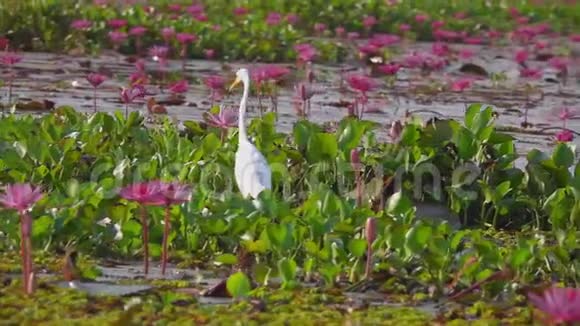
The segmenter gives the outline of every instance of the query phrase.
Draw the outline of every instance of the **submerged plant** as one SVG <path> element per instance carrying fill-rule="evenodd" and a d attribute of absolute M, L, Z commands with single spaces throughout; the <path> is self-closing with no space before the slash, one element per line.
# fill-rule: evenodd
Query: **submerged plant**
<path fill-rule="evenodd" d="M 21 230 L 20 241 L 22 264 L 22 269 L 24 289 L 25 293 L 32 294 L 34 290 L 33 285 L 34 279 L 32 253 L 32 243 L 31 239 L 32 225 L 33 221 L 28 212 L 34 204 L 40 200 L 43 196 L 40 188 L 26 183 L 24 184 L 14 184 L 6 186 L 4 190 L 4 194 L 0 194 L 0 204 L 6 208 L 16 210 L 20 216 L 20 222 Z"/>

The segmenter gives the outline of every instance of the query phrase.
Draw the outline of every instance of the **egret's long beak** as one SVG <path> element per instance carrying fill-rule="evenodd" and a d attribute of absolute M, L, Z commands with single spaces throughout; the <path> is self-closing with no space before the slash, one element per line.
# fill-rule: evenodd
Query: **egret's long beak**
<path fill-rule="evenodd" d="M 238 77 L 236 77 L 235 81 L 232 83 L 228 90 L 228 92 L 231 92 L 241 81 L 242 80 Z"/>

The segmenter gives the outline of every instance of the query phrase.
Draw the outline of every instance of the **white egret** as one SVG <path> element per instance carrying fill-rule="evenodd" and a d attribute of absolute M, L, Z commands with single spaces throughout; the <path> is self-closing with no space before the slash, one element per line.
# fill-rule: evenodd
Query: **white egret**
<path fill-rule="evenodd" d="M 243 95 L 240 103 L 238 120 L 239 130 L 239 146 L 235 158 L 235 176 L 238 187 L 242 195 L 247 198 L 249 196 L 256 199 L 263 190 L 272 189 L 271 180 L 271 170 L 266 159 L 260 151 L 248 140 L 245 123 L 246 107 L 250 89 L 250 76 L 247 69 L 241 68 L 236 73 L 236 79 L 230 87 L 230 92 L 240 81 L 243 85 Z"/>

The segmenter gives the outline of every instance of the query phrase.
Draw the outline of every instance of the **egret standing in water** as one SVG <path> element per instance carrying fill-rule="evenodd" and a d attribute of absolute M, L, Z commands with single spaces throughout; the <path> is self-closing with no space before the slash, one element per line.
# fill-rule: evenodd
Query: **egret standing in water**
<path fill-rule="evenodd" d="M 247 69 L 241 68 L 236 73 L 236 78 L 234 82 L 230 87 L 230 92 L 240 81 L 243 85 L 243 95 L 240 103 L 238 120 L 239 128 L 239 146 L 235 158 L 235 176 L 238 187 L 242 195 L 247 198 L 249 196 L 256 199 L 263 190 L 272 189 L 271 180 L 271 171 L 267 161 L 261 152 L 248 140 L 245 123 L 246 107 L 250 89 L 250 76 Z"/>

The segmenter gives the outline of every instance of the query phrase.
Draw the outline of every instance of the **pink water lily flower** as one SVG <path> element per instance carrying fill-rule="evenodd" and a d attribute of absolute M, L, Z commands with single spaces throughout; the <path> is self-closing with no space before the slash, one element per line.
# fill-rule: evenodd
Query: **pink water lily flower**
<path fill-rule="evenodd" d="M 126 104 L 130 104 L 134 102 L 137 98 L 142 98 L 146 95 L 146 91 L 144 87 L 140 85 L 136 85 L 130 88 L 122 88 L 121 93 L 121 98 L 122 102 Z"/>
<path fill-rule="evenodd" d="M 303 44 L 295 44 L 294 49 L 297 53 L 298 60 L 302 62 L 309 62 L 313 60 L 316 56 L 317 55 L 317 51 L 315 47 L 310 44 L 306 43 L 301 43 Z"/>
<path fill-rule="evenodd" d="M 184 79 L 176 82 L 170 85 L 168 89 L 171 93 L 176 94 L 182 94 L 187 92 L 189 87 L 189 85 L 188 81 Z"/>
<path fill-rule="evenodd" d="M 23 57 L 20 55 L 16 53 L 12 52 L 5 52 L 0 55 L 0 63 L 3 65 L 8 66 L 12 66 L 22 61 Z"/>
<path fill-rule="evenodd" d="M 462 49 L 461 51 L 460 49 L 459 56 L 460 58 L 465 60 L 470 59 L 475 55 L 474 51 L 470 49 Z"/>
<path fill-rule="evenodd" d="M 520 76 L 524 78 L 537 79 L 541 78 L 543 73 L 544 72 L 540 69 L 536 68 L 529 67 L 531 68 L 524 68 L 520 69 Z"/>
<path fill-rule="evenodd" d="M 558 116 L 561 120 L 565 121 L 574 118 L 577 114 L 577 112 L 571 108 L 569 107 L 561 107 L 559 111 Z"/>
<path fill-rule="evenodd" d="M 465 90 L 466 89 L 471 87 L 473 83 L 473 79 L 463 78 L 453 82 L 451 86 L 451 90 L 457 92 L 461 92 Z"/>
<path fill-rule="evenodd" d="M 213 59 L 216 55 L 216 51 L 213 49 L 204 49 L 203 52 L 204 52 L 204 56 L 209 60 Z"/>
<path fill-rule="evenodd" d="M 358 75 L 354 74 L 356 75 L 351 75 L 346 78 L 347 81 L 350 87 L 364 94 L 365 94 L 370 91 L 377 87 L 377 85 L 374 80 L 368 77 L 362 75 Z"/>
<path fill-rule="evenodd" d="M 162 38 L 164 39 L 165 43 L 169 43 L 176 33 L 174 29 L 171 27 L 164 27 L 166 28 L 162 28 L 161 33 Z"/>
<path fill-rule="evenodd" d="M 287 15 L 286 16 L 285 18 L 288 24 L 293 25 L 297 24 L 299 20 L 299 16 L 295 14 L 291 13 Z"/>
<path fill-rule="evenodd" d="M 348 32 L 347 35 L 347 39 L 352 40 L 358 39 L 360 36 L 361 35 L 357 32 Z"/>
<path fill-rule="evenodd" d="M 204 84 L 212 90 L 220 90 L 218 91 L 224 90 L 225 85 L 225 81 L 226 82 L 224 78 L 218 75 L 211 75 L 204 79 Z"/>
<path fill-rule="evenodd" d="M 112 19 L 107 21 L 107 24 L 110 28 L 115 29 L 120 29 L 126 26 L 127 24 L 127 20 L 123 19 Z"/>
<path fill-rule="evenodd" d="M 387 75 L 395 75 L 400 70 L 401 66 L 402 65 L 395 63 L 391 63 L 393 64 L 387 64 L 379 66 L 378 69 L 381 72 Z"/>
<path fill-rule="evenodd" d="M 161 205 L 165 203 L 165 199 L 161 192 L 163 188 L 162 187 L 162 183 L 159 181 L 146 181 L 132 184 L 121 189 L 119 193 L 121 197 L 127 200 L 135 201 L 143 205 Z"/>
<path fill-rule="evenodd" d="M 417 14 L 415 17 L 415 21 L 420 24 L 426 22 L 429 18 L 429 16 L 424 14 Z"/>
<path fill-rule="evenodd" d="M 548 62 L 549 65 L 553 68 L 561 72 L 567 71 L 567 68 L 570 62 L 569 58 L 563 57 L 552 57 Z"/>
<path fill-rule="evenodd" d="M 74 29 L 77 30 L 86 30 L 91 28 L 92 26 L 92 22 L 88 20 L 82 19 L 77 19 L 72 22 L 70 26 Z"/>
<path fill-rule="evenodd" d="M 272 12 L 268 14 L 266 18 L 266 24 L 270 26 L 274 26 L 279 25 L 282 19 L 282 15 L 280 13 L 274 12 Z"/>
<path fill-rule="evenodd" d="M 373 16 L 365 16 L 362 21 L 363 25 L 366 29 L 370 29 L 371 28 L 375 25 L 377 24 L 377 18 Z"/>
<path fill-rule="evenodd" d="M 570 129 L 566 129 L 556 133 L 555 137 L 558 142 L 570 142 L 574 140 L 574 133 L 569 130 Z"/>
<path fill-rule="evenodd" d="M 13 209 L 22 212 L 29 210 L 31 207 L 43 197 L 40 187 L 36 187 L 30 184 L 26 183 L 19 183 L 6 186 L 4 190 L 4 194 L 0 195 L 0 204 L 6 208 Z"/>
<path fill-rule="evenodd" d="M 208 113 L 204 114 L 204 119 L 210 126 L 222 129 L 226 129 L 231 128 L 236 126 L 238 121 L 238 113 L 234 110 L 221 108 L 218 114 L 214 114 Z"/>
<path fill-rule="evenodd" d="M 580 34 L 573 34 L 575 35 L 570 35 L 569 39 L 573 42 L 577 42 L 576 43 L 580 42 Z"/>
<path fill-rule="evenodd" d="M 8 39 L 4 37 L 0 37 L 0 51 L 4 51 L 8 50 L 9 44 L 9 39 Z"/>
<path fill-rule="evenodd" d="M 573 323 L 580 322 L 580 289 L 574 288 L 562 288 L 552 287 L 544 291 L 542 295 L 531 293 L 528 294 L 529 301 L 539 310 L 545 314 L 545 322 L 552 324 Z"/>
<path fill-rule="evenodd" d="M 515 54 L 514 58 L 515 60 L 518 64 L 522 64 L 526 62 L 528 60 L 529 56 L 529 54 L 527 50 L 523 49 L 522 50 L 518 50 Z"/>
<path fill-rule="evenodd" d="M 245 7 L 236 7 L 233 11 L 234 15 L 239 17 L 247 15 L 249 13 L 249 9 Z"/>
<path fill-rule="evenodd" d="M 107 78 L 107 77 L 101 74 L 97 73 L 90 73 L 86 78 L 89 83 L 95 88 L 101 85 Z"/>
<path fill-rule="evenodd" d="M 274 81 L 278 81 L 291 72 L 288 68 L 287 68 L 276 65 L 265 65 L 252 70 L 252 79 L 258 83 L 268 80 Z"/>
<path fill-rule="evenodd" d="M 436 20 L 438 21 L 433 21 L 431 24 L 432 29 L 436 30 L 437 29 L 438 29 L 444 26 L 445 24 L 445 22 L 440 20 Z"/>
<path fill-rule="evenodd" d="M 108 33 L 108 36 L 109 38 L 113 44 L 118 45 L 124 42 L 127 38 L 127 33 L 120 31 L 112 31 Z"/>
<path fill-rule="evenodd" d="M 197 35 L 189 33 L 177 33 L 176 36 L 177 41 L 182 44 L 186 44 L 195 42 L 197 39 Z"/>
<path fill-rule="evenodd" d="M 176 182 L 171 182 L 169 183 L 163 183 L 161 194 L 163 195 L 165 202 L 165 206 L 164 227 L 162 243 L 161 271 L 162 275 L 165 275 L 168 258 L 168 246 L 170 226 L 171 208 L 172 205 L 180 205 L 190 200 L 192 191 L 190 186 Z"/>
<path fill-rule="evenodd" d="M 169 48 L 165 46 L 160 46 L 154 45 L 156 46 L 152 46 L 149 50 L 149 54 L 153 59 L 155 61 L 163 62 L 167 59 L 169 52 Z"/>
<path fill-rule="evenodd" d="M 6 186 L 4 189 L 4 194 L 0 194 L 0 204 L 6 208 L 17 210 L 20 216 L 20 224 L 21 228 L 20 241 L 21 250 L 23 283 L 25 293 L 32 294 L 34 290 L 34 278 L 32 252 L 33 251 L 31 238 L 33 219 L 27 212 L 31 207 L 43 197 L 40 188 L 27 184 L 19 183 Z"/>
<path fill-rule="evenodd" d="M 165 205 L 176 205 L 184 203 L 190 200 L 192 190 L 190 186 L 177 182 L 171 182 L 167 183 L 163 183 L 161 186 L 161 193 L 164 198 Z"/>
<path fill-rule="evenodd" d="M 319 34 L 323 33 L 327 29 L 327 25 L 323 23 L 315 23 L 314 26 L 314 31 Z"/>
<path fill-rule="evenodd" d="M 136 27 L 132 27 L 129 31 L 129 35 L 137 37 L 141 37 L 142 36 L 147 32 L 147 28 L 142 26 L 134 26 Z"/>
<path fill-rule="evenodd" d="M 404 23 L 399 25 L 399 31 L 403 32 L 403 33 L 407 32 L 411 30 L 411 26 L 408 24 L 404 24 Z"/>

